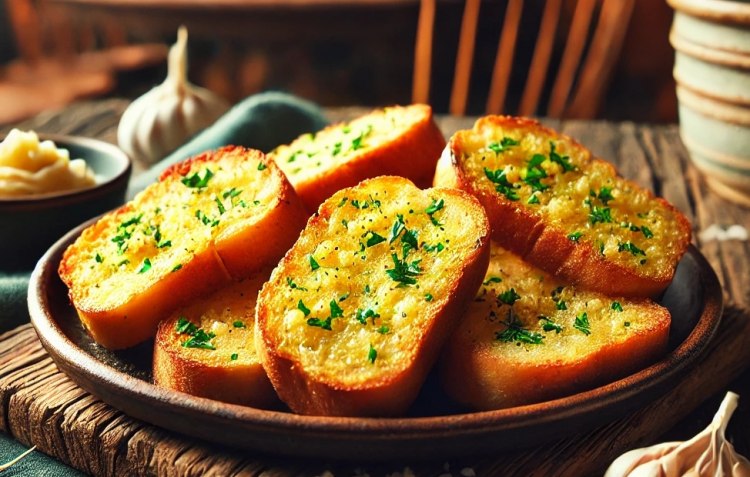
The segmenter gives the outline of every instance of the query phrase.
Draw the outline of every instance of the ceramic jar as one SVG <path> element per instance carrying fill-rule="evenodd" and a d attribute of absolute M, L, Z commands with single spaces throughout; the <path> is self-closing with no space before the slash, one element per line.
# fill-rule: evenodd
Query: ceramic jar
<path fill-rule="evenodd" d="M 669 40 L 675 49 L 674 77 L 676 81 L 681 137 L 694 163 L 703 173 L 709 185 L 718 195 L 750 207 L 750 1 L 706 0 L 667 0 L 676 11 Z"/>

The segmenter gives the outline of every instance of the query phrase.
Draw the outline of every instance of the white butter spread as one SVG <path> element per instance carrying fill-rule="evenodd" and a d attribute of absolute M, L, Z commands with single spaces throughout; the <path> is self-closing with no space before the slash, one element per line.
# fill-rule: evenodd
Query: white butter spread
<path fill-rule="evenodd" d="M 25 132 L 14 128 L 0 144 L 0 197 L 19 197 L 87 188 L 96 184 L 94 172 L 88 167 L 83 159 L 70 159 L 68 150 L 59 148 L 50 140 L 41 141 L 34 131 Z"/>

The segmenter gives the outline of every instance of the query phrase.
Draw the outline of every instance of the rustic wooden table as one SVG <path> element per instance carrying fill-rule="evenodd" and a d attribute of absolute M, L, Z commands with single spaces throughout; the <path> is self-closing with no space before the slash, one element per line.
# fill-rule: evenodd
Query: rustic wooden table
<path fill-rule="evenodd" d="M 623 175 L 667 198 L 691 219 L 696 237 L 694 241 L 718 274 L 724 292 L 725 308 L 720 328 L 704 356 L 678 385 L 650 404 L 623 418 L 603 425 L 599 429 L 521 452 L 447 461 L 438 456 L 431 462 L 395 462 L 383 465 L 294 460 L 232 450 L 197 441 L 130 418 L 87 393 L 58 370 L 41 345 L 31 325 L 24 325 L 0 336 L 0 430 L 80 470 L 95 475 L 226 475 L 269 476 L 320 475 L 330 470 L 334 475 L 389 475 L 409 469 L 419 476 L 470 475 L 600 475 L 613 458 L 628 449 L 666 440 L 686 440 L 707 425 L 727 389 L 741 394 L 740 406 L 729 427 L 728 434 L 741 454 L 750 455 L 750 372 L 745 371 L 750 361 L 750 245 L 747 241 L 701 242 L 696 234 L 708 226 L 739 224 L 750 230 L 750 211 L 724 201 L 707 189 L 698 172 L 690 164 L 675 125 L 658 126 L 592 121 L 545 121 L 589 146 L 595 153 L 616 163 Z M 18 126 L 39 131 L 91 136 L 114 142 L 117 123 L 126 103 L 119 99 L 76 104 L 61 111 L 45 113 Z M 438 122 L 446 136 L 471 124 L 471 118 L 443 117 Z M 342 119 L 357 113 L 357 109 L 329 111 L 331 120 Z M 10 127 L 0 127 L 0 133 L 5 133 Z"/>

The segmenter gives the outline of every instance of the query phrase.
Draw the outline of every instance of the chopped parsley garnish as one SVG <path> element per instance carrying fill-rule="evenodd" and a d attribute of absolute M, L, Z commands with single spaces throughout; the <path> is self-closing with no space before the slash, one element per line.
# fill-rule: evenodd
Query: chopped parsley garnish
<path fill-rule="evenodd" d="M 193 323 L 189 321 L 184 317 L 179 317 L 178 321 L 176 325 L 175 331 L 180 334 L 193 334 L 198 329 Z"/>
<path fill-rule="evenodd" d="M 349 202 L 354 207 L 358 209 L 367 209 L 371 207 L 379 209 L 381 206 L 381 202 L 372 198 L 371 195 L 368 200 L 361 201 L 354 199 Z M 340 205 L 342 205 L 345 201 L 343 199 Z"/>
<path fill-rule="evenodd" d="M 375 319 L 381 316 L 373 310 L 368 308 L 367 310 L 357 309 L 355 315 L 355 319 L 363 325 L 367 324 L 367 319 L 371 319 L 372 323 L 375 324 Z"/>
<path fill-rule="evenodd" d="M 557 300 L 555 301 L 556 305 L 556 309 L 559 310 L 567 310 L 567 306 L 565 301 L 563 300 Z"/>
<path fill-rule="evenodd" d="M 259 162 L 257 168 L 257 170 L 262 171 L 266 169 L 268 167 L 263 162 Z"/>
<path fill-rule="evenodd" d="M 226 211 L 226 210 L 223 204 L 219 198 L 215 196 L 214 200 L 217 205 L 219 212 L 220 215 L 223 215 Z"/>
<path fill-rule="evenodd" d="M 397 219 L 394 223 L 391 229 L 389 237 L 389 244 L 396 240 L 400 234 L 405 228 L 404 218 L 402 214 L 397 214 Z"/>
<path fill-rule="evenodd" d="M 347 292 L 339 297 L 338 300 L 340 302 L 342 302 L 348 298 L 350 294 L 351 293 Z"/>
<path fill-rule="evenodd" d="M 498 300 L 503 303 L 511 306 L 518 300 L 522 297 L 516 292 L 514 288 L 510 288 L 510 289 L 498 295 Z"/>
<path fill-rule="evenodd" d="M 491 283 L 498 283 L 502 282 L 502 279 L 499 277 L 493 276 L 491 276 L 485 280 L 482 284 L 485 286 L 490 284 Z"/>
<path fill-rule="evenodd" d="M 156 226 L 154 232 L 154 239 L 156 242 L 156 247 L 159 248 L 164 248 L 169 247 L 172 245 L 171 240 L 162 240 L 163 238 L 159 226 Z"/>
<path fill-rule="evenodd" d="M 343 311 L 339 305 L 336 299 L 330 301 L 329 305 L 331 314 L 331 318 L 338 318 L 343 316 Z"/>
<path fill-rule="evenodd" d="M 242 190 L 238 190 L 234 187 L 222 193 L 222 198 L 226 199 L 228 198 L 232 199 L 235 198 L 241 194 Z"/>
<path fill-rule="evenodd" d="M 181 264 L 177 264 L 172 268 L 171 272 L 175 272 L 181 269 L 182 269 L 183 265 Z"/>
<path fill-rule="evenodd" d="M 312 254 L 310 255 L 309 256 L 309 260 L 311 271 L 314 271 L 320 268 L 320 266 L 313 256 Z"/>
<path fill-rule="evenodd" d="M 645 237 L 646 238 L 652 238 L 653 236 L 653 234 L 648 227 L 644 226 L 641 226 L 640 229 L 643 234 Z"/>
<path fill-rule="evenodd" d="M 443 226 L 433 215 L 444 207 L 444 199 L 441 198 L 439 201 L 435 201 L 435 199 L 432 199 L 432 203 L 425 209 L 425 213 L 427 213 L 430 218 L 431 222 L 436 226 Z"/>
<path fill-rule="evenodd" d="M 381 334 L 387 334 L 390 330 L 388 326 L 384 325 L 377 329 L 377 331 Z"/>
<path fill-rule="evenodd" d="M 220 221 L 217 219 L 213 220 L 207 216 L 200 210 L 196 210 L 195 217 L 201 221 L 204 225 L 209 225 L 212 227 L 214 227 L 218 225 Z"/>
<path fill-rule="evenodd" d="M 138 271 L 137 273 L 141 274 L 146 272 L 150 270 L 152 266 L 149 258 L 145 258 L 141 267 Z"/>
<path fill-rule="evenodd" d="M 623 324 L 624 327 L 629 327 L 631 326 L 631 322 L 627 321 L 626 320 Z"/>
<path fill-rule="evenodd" d="M 329 316 L 326 320 L 322 320 L 318 318 L 309 318 L 307 321 L 307 325 L 315 327 L 319 327 L 325 330 L 332 331 L 331 323 L 332 325 L 332 317 Z"/>
<path fill-rule="evenodd" d="M 308 326 L 319 327 L 325 330 L 332 331 L 332 320 L 335 318 L 339 318 L 343 316 L 343 310 L 339 306 L 335 299 L 330 301 L 329 305 L 331 314 L 324 320 L 317 318 L 308 318 L 307 322 Z M 301 300 L 298 304 L 298 309 L 301 302 Z"/>
<path fill-rule="evenodd" d="M 118 245 L 118 254 L 122 255 L 127 249 L 127 240 L 129 240 L 135 230 L 135 226 L 139 224 L 143 215 L 144 214 L 139 214 L 118 225 L 117 230 L 117 235 L 110 240 Z"/>
<path fill-rule="evenodd" d="M 303 312 L 304 316 L 308 316 L 310 314 L 311 310 L 307 308 L 301 299 L 298 302 L 297 307 L 299 310 Z"/>
<path fill-rule="evenodd" d="M 366 242 L 366 245 L 368 248 L 386 241 L 386 238 L 374 232 L 370 231 L 365 235 L 369 235 L 369 237 Z"/>
<path fill-rule="evenodd" d="M 98 253 L 97 252 L 94 258 L 97 263 L 102 263 L 103 261 L 103 260 L 102 256 Z"/>
<path fill-rule="evenodd" d="M 417 230 L 410 230 L 406 229 L 401 237 L 402 248 L 404 257 L 406 257 L 410 250 L 416 250 L 418 247 Z"/>
<path fill-rule="evenodd" d="M 549 186 L 541 183 L 541 179 L 548 177 L 545 170 L 540 165 L 547 159 L 541 154 L 534 154 L 531 159 L 530 159 L 525 173 L 524 182 L 531 186 L 533 192 L 542 191 L 549 188 Z"/>
<path fill-rule="evenodd" d="M 181 182 L 186 186 L 192 188 L 197 188 L 199 189 L 207 187 L 208 182 L 214 175 L 212 171 L 207 168 L 204 172 L 203 177 L 200 176 L 198 172 L 194 173 L 190 176 L 182 177 Z"/>
<path fill-rule="evenodd" d="M 527 201 L 527 204 L 539 204 L 540 202 L 538 197 L 536 194 L 532 194 Z"/>
<path fill-rule="evenodd" d="M 180 317 L 176 325 L 176 332 L 180 334 L 187 334 L 191 337 L 182 343 L 181 344 L 182 346 L 188 348 L 197 348 L 213 350 L 215 349 L 214 345 L 209 341 L 216 336 L 211 332 L 207 333 L 183 317 Z"/>
<path fill-rule="evenodd" d="M 246 326 L 244 322 L 239 320 L 237 320 L 233 322 L 233 327 L 236 328 L 245 328 Z"/>
<path fill-rule="evenodd" d="M 440 252 L 445 249 L 445 247 L 442 242 L 438 242 L 437 244 L 433 245 L 429 245 L 423 242 L 422 247 L 428 252 L 434 252 L 432 251 Z"/>
<path fill-rule="evenodd" d="M 347 197 L 343 197 L 337 206 L 338 207 L 342 207 L 346 203 L 348 199 Z"/>
<path fill-rule="evenodd" d="M 620 242 L 618 245 L 618 252 L 628 251 L 634 256 L 640 255 L 642 256 L 646 256 L 646 253 L 631 242 L 623 242 L 625 243 Z"/>
<path fill-rule="evenodd" d="M 586 335 L 590 335 L 591 331 L 590 330 L 590 325 L 586 311 L 576 316 L 573 327 Z"/>
<path fill-rule="evenodd" d="M 570 163 L 568 156 L 562 156 L 557 153 L 555 149 L 555 144 L 552 142 L 550 142 L 550 152 L 549 156 L 551 161 L 558 164 L 562 167 L 564 172 L 574 171 L 575 167 Z"/>
<path fill-rule="evenodd" d="M 307 288 L 302 287 L 296 284 L 291 277 L 287 277 L 286 281 L 288 286 L 292 289 L 297 289 L 301 291 L 307 291 Z"/>
<path fill-rule="evenodd" d="M 487 145 L 487 148 L 498 154 L 504 151 L 513 146 L 518 146 L 519 142 L 509 137 L 504 137 L 498 142 L 492 142 Z"/>
<path fill-rule="evenodd" d="M 426 301 L 428 302 L 432 302 L 433 300 L 433 295 L 430 293 L 426 293 L 424 296 Z"/>
<path fill-rule="evenodd" d="M 406 260 L 400 260 L 394 252 L 392 255 L 392 259 L 394 263 L 394 269 L 386 269 L 385 271 L 391 279 L 403 285 L 413 285 L 417 283 L 416 278 L 422 271 L 419 265 L 421 260 L 417 260 L 407 264 Z"/>
<path fill-rule="evenodd" d="M 604 205 L 608 205 L 608 202 L 614 200 L 614 197 L 611 192 L 613 188 L 607 187 L 602 187 L 597 195 L 594 191 L 591 191 L 592 195 L 601 200 Z"/>
<path fill-rule="evenodd" d="M 614 301 L 611 305 L 611 309 L 620 312 L 624 311 L 623 310 L 621 303 Z"/>
<path fill-rule="evenodd" d="M 562 330 L 562 326 L 554 321 L 548 317 L 541 315 L 537 318 L 543 322 L 542 327 L 543 330 L 548 332 L 553 331 L 559 334 Z"/>
<path fill-rule="evenodd" d="M 238 359 L 238 355 L 237 353 L 233 353 L 232 355 L 231 353 L 230 360 L 234 361 Z"/>
<path fill-rule="evenodd" d="M 493 171 L 485 167 L 484 170 L 486 177 L 495 184 L 495 189 L 496 191 L 505 195 L 508 200 L 515 201 L 519 200 L 518 192 L 516 191 L 517 187 L 510 183 L 507 179 L 506 174 L 504 169 L 500 169 Z"/>
<path fill-rule="evenodd" d="M 611 209 L 607 207 L 600 207 L 593 205 L 589 202 L 590 211 L 589 216 L 589 220 L 592 225 L 598 223 L 611 223 L 613 220 L 611 216 Z"/>
<path fill-rule="evenodd" d="M 531 331 L 522 327 L 520 322 L 511 314 L 509 322 L 503 322 L 507 327 L 503 332 L 496 332 L 495 339 L 504 342 L 513 342 L 529 344 L 542 344 L 544 337 L 542 334 Z"/>
<path fill-rule="evenodd" d="M 567 235 L 567 237 L 568 239 L 574 242 L 578 242 L 581 237 L 583 236 L 583 233 L 579 231 L 577 231 Z"/>
<path fill-rule="evenodd" d="M 377 357 L 377 352 L 375 348 L 374 348 L 372 344 L 371 343 L 369 348 L 368 355 L 368 359 L 373 365 Z"/>
<path fill-rule="evenodd" d="M 333 148 L 332 153 L 333 156 L 337 156 L 341 151 L 342 147 L 342 141 L 341 143 L 340 141 L 335 143 Z"/>

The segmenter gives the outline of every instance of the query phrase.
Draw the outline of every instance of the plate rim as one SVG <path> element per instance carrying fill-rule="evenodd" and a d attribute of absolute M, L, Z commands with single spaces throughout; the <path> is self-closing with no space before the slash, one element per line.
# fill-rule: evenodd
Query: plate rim
<path fill-rule="evenodd" d="M 307 416 L 281 411 L 260 409 L 217 401 L 163 388 L 114 368 L 97 359 L 67 337 L 49 309 L 45 285 L 50 279 L 58 280 L 57 267 L 65 249 L 94 219 L 75 228 L 56 242 L 37 263 L 29 283 L 28 303 L 31 321 L 43 345 L 60 369 L 81 387 L 122 412 L 160 427 L 201 439 L 238 448 L 290 456 L 380 460 L 396 457 L 416 457 L 432 455 L 460 456 L 520 448 L 545 441 L 534 439 L 514 438 L 512 443 L 493 442 L 468 449 L 454 444 L 470 437 L 493 438 L 524 429 L 548 428 L 582 414 L 592 421 L 592 415 L 599 415 L 621 405 L 617 418 L 639 405 L 638 395 L 649 389 L 665 386 L 682 375 L 703 353 L 719 325 L 723 308 L 723 294 L 715 272 L 701 252 L 691 243 L 682 260 L 691 257 L 698 267 L 702 307 L 698 320 L 686 338 L 664 357 L 651 365 L 616 381 L 576 394 L 538 403 L 496 410 L 434 416 L 385 418 Z M 169 417 L 185 414 L 198 422 L 219 422 L 233 427 L 227 432 L 213 432 L 171 422 Z M 351 451 L 342 456 L 341 448 L 332 449 L 336 454 L 326 451 L 331 441 L 350 447 Z M 431 439 L 436 445 L 426 454 L 419 451 L 419 443 Z M 592 427 L 586 419 L 569 427 L 570 432 Z M 252 435 L 240 440 L 244 432 L 263 432 L 272 438 L 267 440 Z M 139 403 L 148 404 L 152 409 L 137 409 Z M 289 443 L 289 450 L 278 446 L 283 442 Z M 612 422 L 613 418 L 598 423 L 602 425 Z M 563 437 L 553 431 L 551 438 Z M 295 445 L 310 441 L 310 446 Z"/>

